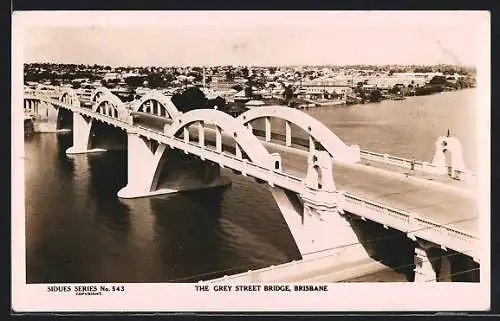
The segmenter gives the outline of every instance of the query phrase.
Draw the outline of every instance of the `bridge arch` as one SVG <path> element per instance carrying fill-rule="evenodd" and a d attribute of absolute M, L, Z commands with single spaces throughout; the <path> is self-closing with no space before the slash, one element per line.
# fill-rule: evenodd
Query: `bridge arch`
<path fill-rule="evenodd" d="M 320 143 L 324 148 L 335 160 L 348 163 L 359 162 L 360 158 L 360 154 L 359 147 L 355 146 L 348 146 L 336 135 L 322 123 L 308 114 L 293 108 L 278 106 L 271 106 L 259 108 L 250 109 L 236 118 L 243 125 L 249 125 L 249 123 L 257 119 L 266 118 L 266 140 L 269 141 L 271 136 L 270 118 L 277 118 L 285 120 L 286 128 L 286 142 L 287 146 L 291 146 L 291 131 L 290 124 L 294 124 L 309 134 L 311 146 L 316 141 Z"/>
<path fill-rule="evenodd" d="M 109 89 L 105 87 L 98 87 L 100 88 L 96 88 L 92 93 L 90 98 L 90 102 L 93 104 L 98 102 L 98 100 L 104 96 L 111 95 L 113 95 Z"/>
<path fill-rule="evenodd" d="M 235 148 L 237 156 L 241 157 L 241 152 L 244 151 L 252 162 L 258 165 L 265 167 L 274 166 L 274 160 L 271 155 L 257 138 L 250 132 L 238 121 L 226 113 L 212 109 L 196 109 L 180 115 L 174 119 L 172 125 L 166 125 L 164 129 L 166 135 L 172 137 L 176 135 L 182 130 L 184 131 L 184 138 L 186 141 L 186 134 L 189 136 L 188 126 L 197 122 L 199 132 L 198 132 L 200 144 L 204 144 L 204 123 L 211 124 L 216 126 L 216 150 L 222 153 L 222 131 L 234 140 L 236 144 Z"/>
<path fill-rule="evenodd" d="M 99 101 L 92 106 L 92 111 L 100 113 L 104 115 L 110 116 L 114 118 L 121 118 L 122 116 L 127 110 L 123 102 L 116 96 L 112 94 L 107 94 L 99 97 Z"/>
<path fill-rule="evenodd" d="M 35 117 L 39 121 L 44 123 L 43 128 L 39 131 L 46 132 L 52 132 L 64 129 L 69 129 L 72 127 L 65 127 L 71 124 L 71 120 L 72 112 L 64 108 L 60 108 L 53 98 L 49 97 L 42 93 L 36 93 L 24 97 L 24 111 Z M 63 103 L 78 106 L 79 104 L 78 99 L 70 89 L 64 91 L 57 100 Z"/>
<path fill-rule="evenodd" d="M 60 96 L 59 97 L 59 101 L 75 106 L 80 107 L 80 104 L 79 99 L 76 93 L 73 89 L 66 87 L 64 87 L 61 92 Z"/>
<path fill-rule="evenodd" d="M 145 112 L 153 114 L 153 115 L 169 117 L 173 119 L 174 118 L 181 114 L 172 102 L 170 98 L 160 93 L 156 92 L 149 92 L 144 95 L 141 99 L 134 104 L 133 109 L 134 112 Z"/>

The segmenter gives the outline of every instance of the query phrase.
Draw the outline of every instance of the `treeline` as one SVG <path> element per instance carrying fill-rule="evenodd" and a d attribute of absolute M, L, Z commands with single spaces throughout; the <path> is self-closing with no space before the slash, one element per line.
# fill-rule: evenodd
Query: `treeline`
<path fill-rule="evenodd" d="M 106 71 L 112 70 L 112 66 L 93 64 L 95 65 L 75 64 L 71 64 L 49 63 L 30 63 L 24 65 L 25 70 L 28 69 L 56 69 L 60 70 L 65 69 L 72 71 L 74 71 L 78 69 L 83 70 L 83 69 L 100 70 L 108 70 Z"/>
<path fill-rule="evenodd" d="M 191 110 L 198 109 L 212 109 L 216 107 L 220 110 L 225 111 L 226 107 L 226 103 L 225 99 L 221 97 L 217 97 L 214 99 L 208 99 L 205 95 L 199 88 L 195 87 L 190 87 L 182 92 L 174 94 L 171 99 L 173 104 L 175 105 L 177 109 L 183 112 L 187 112 Z"/>
<path fill-rule="evenodd" d="M 460 78 L 454 82 L 450 82 L 445 76 L 434 76 L 429 82 L 429 83 L 421 87 L 417 87 L 414 92 L 416 96 L 426 95 L 444 91 L 445 90 L 457 90 L 466 88 L 470 88 L 475 86 L 475 80 L 470 77 L 466 77 Z"/>
<path fill-rule="evenodd" d="M 454 65 L 444 64 L 438 65 L 409 65 L 405 66 L 395 65 L 354 65 L 336 66 L 331 69 L 337 70 L 346 69 L 369 70 L 373 70 L 378 72 L 387 71 L 390 73 L 402 73 L 409 72 L 422 73 L 441 72 L 446 75 L 447 74 L 452 74 L 456 73 L 462 75 L 476 74 L 476 68 L 471 66 Z"/>
<path fill-rule="evenodd" d="M 24 77 L 25 82 L 31 81 L 36 82 L 49 81 L 51 85 L 60 85 L 66 83 L 71 84 L 75 89 L 80 87 L 80 83 L 73 81 L 77 79 L 87 79 L 91 82 L 100 80 L 102 85 L 111 89 L 116 87 L 122 80 L 118 78 L 114 79 L 104 79 L 104 74 L 111 71 L 111 67 L 95 65 L 87 68 L 83 65 L 66 65 L 32 64 L 26 67 L 25 66 Z M 181 72 L 175 69 L 167 71 L 163 70 L 151 70 L 143 68 L 138 71 L 141 75 L 125 77 L 124 82 L 131 88 L 135 88 L 144 86 L 152 89 L 163 88 L 173 86 Z M 203 78 L 202 69 L 195 67 L 184 75 L 184 80 L 177 80 L 176 85 L 188 84 L 187 78 L 191 79 L 195 82 L 201 82 Z M 117 70 L 121 72 L 134 70 L 131 68 Z M 210 77 L 207 77 L 207 81 L 210 81 Z"/>
<path fill-rule="evenodd" d="M 91 81 L 102 79 L 102 76 L 98 75 L 93 72 L 89 71 L 83 71 L 63 72 L 58 72 L 52 71 L 45 70 L 36 72 L 32 71 L 26 71 L 24 74 L 24 78 L 25 82 L 29 81 L 38 82 L 48 80 L 51 85 L 59 85 L 62 83 L 71 83 L 73 80 L 87 78 Z"/>

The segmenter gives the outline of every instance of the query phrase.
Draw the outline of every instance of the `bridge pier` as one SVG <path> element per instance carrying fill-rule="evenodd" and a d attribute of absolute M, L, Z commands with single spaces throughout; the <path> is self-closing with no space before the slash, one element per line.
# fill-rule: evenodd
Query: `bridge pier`
<path fill-rule="evenodd" d="M 368 253 L 360 242 L 347 217 L 343 215 L 342 205 L 344 196 L 336 190 L 332 174 L 332 162 L 328 153 L 324 151 L 313 151 L 309 157 L 308 166 L 308 171 L 305 182 L 308 191 L 300 195 L 277 187 L 270 189 L 289 228 L 303 259 L 328 256 L 335 256 L 335 263 L 363 261 L 369 257 Z"/>
<path fill-rule="evenodd" d="M 369 257 L 368 253 L 360 242 L 355 232 L 346 217 L 341 214 L 341 209 L 338 204 L 342 196 L 340 193 L 326 193 L 321 196 L 322 200 L 317 199 L 313 200 L 306 197 L 293 197 L 292 193 L 279 188 L 272 188 L 271 191 L 286 222 L 294 239 L 298 249 L 303 259 L 307 259 L 326 256 L 335 256 L 338 263 L 360 261 Z"/>
<path fill-rule="evenodd" d="M 186 155 L 176 155 L 179 151 L 170 149 L 168 146 L 151 141 L 134 132 L 128 131 L 128 152 L 127 185 L 118 192 L 118 197 L 123 198 L 133 198 L 146 197 L 155 195 L 176 193 L 186 191 L 225 186 L 231 183 L 230 179 L 220 175 L 220 167 L 201 161 L 186 160 Z"/>
<path fill-rule="evenodd" d="M 93 120 L 77 112 L 73 112 L 73 129 L 72 133 L 73 137 L 73 146 L 67 149 L 65 154 L 78 154 L 96 152 L 101 152 L 106 150 L 97 148 L 92 149 L 90 145 L 90 139 L 92 124 Z"/>
<path fill-rule="evenodd" d="M 414 282 L 430 282 L 436 280 L 436 273 L 429 257 L 426 250 L 422 249 L 418 247 L 415 247 L 415 262 L 414 260 L 415 267 L 414 271 L 415 273 Z"/>
<path fill-rule="evenodd" d="M 58 128 L 58 121 L 59 113 L 57 108 L 48 103 L 41 101 L 33 100 L 30 107 L 32 115 L 35 115 L 35 131 L 42 133 L 51 133 L 60 131 Z"/>
<path fill-rule="evenodd" d="M 415 275 L 414 282 L 452 282 L 452 269 L 451 256 L 453 255 L 443 250 L 437 245 L 427 241 L 421 240 L 417 240 L 417 245 L 415 248 L 415 270 L 414 268 Z"/>

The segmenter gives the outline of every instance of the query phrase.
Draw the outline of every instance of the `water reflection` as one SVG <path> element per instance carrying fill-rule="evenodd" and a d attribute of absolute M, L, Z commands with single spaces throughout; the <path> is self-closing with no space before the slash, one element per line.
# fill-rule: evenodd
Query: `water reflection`
<path fill-rule="evenodd" d="M 187 277 L 200 274 L 208 270 L 216 270 L 221 268 L 219 254 L 223 245 L 217 233 L 219 229 L 219 221 L 221 214 L 221 203 L 223 188 L 214 190 L 204 190 L 153 198 L 149 203 L 155 219 L 154 232 L 154 241 L 157 245 L 158 254 L 163 264 L 166 281 L 183 281 Z"/>
<path fill-rule="evenodd" d="M 117 242 L 125 242 L 131 229 L 130 213 L 129 208 L 120 202 L 117 196 L 117 191 L 126 184 L 126 153 L 120 152 L 108 152 L 85 155 L 80 157 L 88 160 L 88 168 L 85 172 L 91 178 L 85 192 L 88 196 L 88 200 L 93 200 L 91 204 L 87 204 L 93 207 L 92 212 L 95 220 L 108 236 L 112 237 Z"/>
<path fill-rule="evenodd" d="M 73 138 L 71 132 L 64 133 L 58 133 L 57 135 L 47 134 L 46 141 L 49 141 L 51 143 L 55 143 L 57 155 L 57 162 L 54 164 L 61 167 L 62 172 L 72 175 L 74 171 L 74 167 L 73 162 L 71 158 L 67 157 L 66 150 L 73 145 Z M 46 150 L 54 150 L 53 145 L 48 145 Z M 56 142 L 54 142 L 51 138 L 55 138 Z"/>

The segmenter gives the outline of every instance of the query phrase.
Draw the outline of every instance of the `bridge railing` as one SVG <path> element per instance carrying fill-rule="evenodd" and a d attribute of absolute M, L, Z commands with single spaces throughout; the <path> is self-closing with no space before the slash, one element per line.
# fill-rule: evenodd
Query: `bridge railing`
<path fill-rule="evenodd" d="M 354 214 L 362 213 L 362 217 L 372 220 L 376 219 L 381 224 L 393 228 L 405 231 L 404 227 L 408 226 L 410 214 L 398 209 L 391 208 L 385 205 L 379 204 L 373 201 L 356 196 L 349 193 L 344 193 L 346 202 L 343 209 Z"/>
<path fill-rule="evenodd" d="M 448 224 L 439 224 L 427 218 L 423 218 L 405 210 L 394 208 L 378 202 L 360 197 L 349 193 L 345 193 L 346 202 L 344 208 L 347 211 L 354 214 L 407 233 L 410 238 L 419 238 L 430 241 L 443 247 L 452 249 L 477 258 L 477 244 L 478 238 L 457 228 L 452 227 L 453 224 L 459 222 L 451 222 Z"/>
<path fill-rule="evenodd" d="M 408 234 L 412 237 L 418 237 L 425 240 L 437 240 L 442 247 L 454 249 L 465 254 L 475 257 L 477 256 L 477 238 L 474 237 L 464 232 L 450 226 L 442 225 L 431 221 L 431 220 L 418 217 L 412 215 L 409 226 L 410 226 L 411 230 Z"/>
<path fill-rule="evenodd" d="M 199 283 L 215 283 L 222 282 L 228 284 L 263 283 L 272 282 L 294 282 L 298 280 L 302 282 L 306 282 L 321 274 L 325 272 L 330 273 L 330 267 L 338 265 L 338 259 L 335 255 L 325 254 L 326 255 L 300 260 L 293 260 L 293 261 L 277 265 L 272 265 L 268 267 L 251 270 L 244 272 L 209 280 L 199 281 Z"/>
<path fill-rule="evenodd" d="M 432 166 L 434 165 L 420 161 L 408 159 L 387 154 L 383 154 L 365 150 L 361 150 L 361 156 L 366 159 L 367 159 L 397 166 L 404 168 L 411 169 L 413 165 L 413 170 L 418 170 L 425 171 L 425 164 Z"/>
<path fill-rule="evenodd" d="M 436 165 L 431 163 L 420 161 L 408 159 L 387 154 L 383 154 L 364 150 L 360 151 L 362 158 L 396 166 L 407 169 L 412 169 L 416 171 L 433 174 L 438 172 L 438 169 Z M 463 177 L 468 180 L 473 180 L 476 178 L 476 174 L 470 171 L 464 170 L 454 170 Z M 451 170 L 451 167 L 448 167 L 448 170 Z"/>

